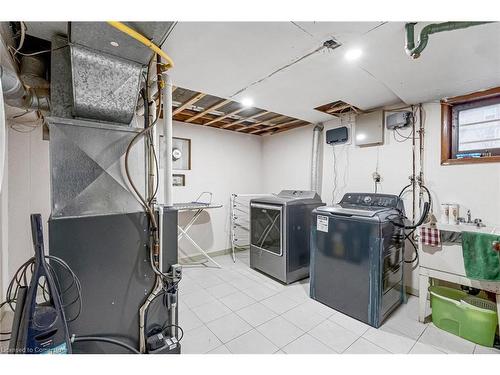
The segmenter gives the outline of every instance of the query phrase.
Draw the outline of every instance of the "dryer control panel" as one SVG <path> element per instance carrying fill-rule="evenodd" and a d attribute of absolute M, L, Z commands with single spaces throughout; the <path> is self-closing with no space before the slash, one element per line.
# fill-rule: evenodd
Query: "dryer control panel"
<path fill-rule="evenodd" d="M 320 198 L 318 197 L 316 192 L 312 191 L 292 190 L 282 190 L 278 195 L 278 197 L 286 199 L 315 199 Z"/>

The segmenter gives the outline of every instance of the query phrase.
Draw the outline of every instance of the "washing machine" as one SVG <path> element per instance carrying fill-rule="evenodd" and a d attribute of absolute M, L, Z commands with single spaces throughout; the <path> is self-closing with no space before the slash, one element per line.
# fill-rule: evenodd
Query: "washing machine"
<path fill-rule="evenodd" d="M 250 267 L 260 271 L 286 284 L 305 278 L 309 276 L 311 212 L 323 204 L 318 194 L 312 191 L 290 190 L 283 190 L 278 194 L 268 197 L 250 200 Z"/>
<path fill-rule="evenodd" d="M 347 193 L 337 205 L 318 207 L 312 212 L 310 283 L 310 297 L 338 311 L 377 328 L 391 312 L 404 301 L 404 274 L 403 270 L 404 238 L 403 228 L 397 225 L 404 222 L 404 206 L 400 197 L 394 195 L 363 193 Z"/>

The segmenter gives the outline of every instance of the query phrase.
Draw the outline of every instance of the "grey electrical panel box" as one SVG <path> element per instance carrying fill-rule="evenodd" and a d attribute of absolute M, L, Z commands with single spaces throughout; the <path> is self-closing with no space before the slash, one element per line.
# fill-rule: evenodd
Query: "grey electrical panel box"
<path fill-rule="evenodd" d="M 331 145 L 342 144 L 347 142 L 348 140 L 348 128 L 344 126 L 332 129 L 326 131 L 326 143 Z"/>
<path fill-rule="evenodd" d="M 405 112 L 401 112 L 389 113 L 385 118 L 387 130 L 388 129 L 402 128 L 411 124 L 412 118 L 412 112 L 408 111 L 403 111 Z"/>
<path fill-rule="evenodd" d="M 358 146 L 369 146 L 380 145 L 384 143 L 384 120 L 383 111 L 381 110 L 379 111 L 375 111 L 370 113 L 360 114 L 356 116 L 355 125 L 355 144 Z"/>

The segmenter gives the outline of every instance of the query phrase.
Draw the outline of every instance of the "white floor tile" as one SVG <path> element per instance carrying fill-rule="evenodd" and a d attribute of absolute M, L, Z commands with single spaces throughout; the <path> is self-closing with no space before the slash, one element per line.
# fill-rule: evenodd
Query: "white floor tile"
<path fill-rule="evenodd" d="M 485 347 L 480 345 L 476 345 L 474 350 L 474 354 L 500 354 L 500 350 L 499 350 L 495 348 Z"/>
<path fill-rule="evenodd" d="M 238 278 L 234 279 L 228 282 L 231 284 L 231 285 L 240 290 L 244 290 L 256 287 L 258 287 L 262 286 L 261 283 L 242 275 Z"/>
<path fill-rule="evenodd" d="M 335 310 L 311 298 L 309 298 L 302 304 L 308 305 L 309 309 L 310 308 L 317 313 L 325 317 L 325 318 L 329 318 L 331 316 L 335 313 Z"/>
<path fill-rule="evenodd" d="M 254 327 L 256 327 L 276 317 L 278 315 L 265 306 L 260 303 L 256 303 L 237 311 L 236 313 L 251 325 Z"/>
<path fill-rule="evenodd" d="M 259 332 L 254 329 L 234 339 L 228 343 L 226 345 L 230 352 L 234 354 L 271 354 L 277 351 L 279 348 L 275 345 Z"/>
<path fill-rule="evenodd" d="M 320 341 L 308 334 L 304 334 L 286 346 L 282 349 L 284 353 L 291 354 L 337 354 L 334 350 L 320 342 Z"/>
<path fill-rule="evenodd" d="M 213 321 L 207 323 L 207 327 L 224 343 L 225 343 L 241 335 L 246 332 L 250 331 L 253 327 L 246 322 L 240 317 L 233 313 L 231 313 Z"/>
<path fill-rule="evenodd" d="M 320 341 L 324 344 L 330 347 L 336 351 L 336 352 L 341 353 L 345 350 L 356 341 L 360 336 L 346 329 L 335 323 L 328 320 L 324 321 L 310 331 L 309 330 L 309 334 Z"/>
<path fill-rule="evenodd" d="M 260 302 L 278 314 L 282 314 L 287 311 L 299 305 L 299 302 L 290 298 L 280 293 L 276 294 L 263 300 Z"/>
<path fill-rule="evenodd" d="M 201 275 L 193 279 L 197 282 L 197 283 L 201 285 L 204 289 L 225 283 L 225 281 L 215 275 L 208 274 L 206 275 Z"/>
<path fill-rule="evenodd" d="M 223 316 L 231 313 L 230 309 L 219 301 L 213 301 L 197 307 L 192 309 L 192 310 L 202 322 L 206 323 L 219 318 Z"/>
<path fill-rule="evenodd" d="M 179 294 L 182 296 L 186 295 L 199 290 L 203 288 L 196 282 L 194 280 L 183 277 L 180 282 L 179 285 Z"/>
<path fill-rule="evenodd" d="M 299 328 L 282 317 L 279 316 L 257 327 L 257 330 L 266 337 L 272 342 L 280 348 L 288 344 L 304 334 L 304 331 Z"/>
<path fill-rule="evenodd" d="M 209 293 L 215 297 L 220 299 L 221 298 L 236 292 L 239 290 L 235 288 L 235 287 L 225 282 L 221 284 L 214 286 L 206 288 L 206 289 Z"/>
<path fill-rule="evenodd" d="M 391 352 L 391 353 L 406 354 L 410 351 L 414 344 L 415 344 L 416 340 L 408 337 L 401 333 L 386 327 L 381 327 L 377 329 L 375 328 L 371 328 L 362 336 L 367 340 Z"/>
<path fill-rule="evenodd" d="M 416 340 L 422 335 L 427 326 L 424 324 L 418 321 L 418 316 L 412 317 L 414 316 L 413 312 L 410 312 L 410 307 L 412 306 L 416 309 L 418 309 L 418 305 L 411 302 L 415 299 L 411 299 L 407 305 L 403 305 L 397 310 L 390 315 L 383 324 L 382 327 L 387 327 L 402 333 L 407 336 Z"/>
<path fill-rule="evenodd" d="M 298 327 L 305 331 L 309 331 L 327 318 L 322 315 L 318 314 L 309 304 L 302 304 L 285 312 L 282 316 L 289 321 Z"/>
<path fill-rule="evenodd" d="M 475 344 L 471 342 L 447 332 L 436 327 L 432 324 L 429 324 L 427 328 L 418 341 L 424 344 L 430 345 L 441 351 L 448 353 L 456 353 L 469 354 L 474 352 Z"/>
<path fill-rule="evenodd" d="M 417 341 L 409 353 L 410 354 L 445 354 L 447 353 L 441 351 L 430 345 L 425 344 L 418 342 Z"/>
<path fill-rule="evenodd" d="M 243 292 L 258 301 L 265 299 L 277 294 L 278 292 L 263 285 L 259 285 L 248 289 L 243 290 Z"/>
<path fill-rule="evenodd" d="M 246 294 L 240 291 L 234 293 L 226 296 L 220 299 L 220 301 L 232 310 L 236 311 L 241 309 L 252 304 L 256 303 L 256 300 L 255 300 Z"/>
<path fill-rule="evenodd" d="M 391 353 L 380 347 L 362 338 L 360 338 L 355 342 L 348 348 L 344 352 L 344 354 L 391 354 Z"/>
<path fill-rule="evenodd" d="M 180 295 L 179 299 L 184 303 L 191 309 L 204 304 L 215 301 L 216 299 L 206 291 L 203 289 L 196 291 L 185 296 Z"/>
<path fill-rule="evenodd" d="M 188 332 L 185 332 L 185 335 L 181 343 L 182 345 L 181 352 L 185 354 L 201 354 L 206 353 L 216 348 L 222 344 L 222 343 L 205 325 Z"/>
<path fill-rule="evenodd" d="M 310 299 L 309 292 L 309 283 L 302 281 L 300 281 L 286 286 L 284 290 L 281 293 L 294 300 L 301 303 L 306 301 Z"/>
<path fill-rule="evenodd" d="M 207 353 L 208 354 L 231 354 L 231 353 L 227 347 L 224 345 L 222 345 L 214 349 Z"/>
<path fill-rule="evenodd" d="M 188 308 L 181 309 L 179 309 L 179 324 L 185 332 L 186 332 L 199 327 L 203 325 L 203 322 L 198 318 L 196 314 L 189 309 Z"/>
<path fill-rule="evenodd" d="M 335 312 L 328 318 L 333 322 L 361 336 L 371 327 L 364 323 L 339 312 Z"/>

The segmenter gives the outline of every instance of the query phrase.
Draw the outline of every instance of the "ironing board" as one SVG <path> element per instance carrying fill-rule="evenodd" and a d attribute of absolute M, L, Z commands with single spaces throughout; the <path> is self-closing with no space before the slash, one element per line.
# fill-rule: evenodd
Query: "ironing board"
<path fill-rule="evenodd" d="M 204 211 L 209 209 L 222 208 L 224 205 L 212 203 L 212 192 L 202 192 L 195 201 L 190 202 L 186 202 L 174 203 L 172 208 L 180 212 L 185 212 L 190 211 L 194 212 L 194 213 L 189 222 L 183 227 L 180 225 L 178 225 L 179 234 L 178 235 L 178 241 L 184 237 L 207 259 L 203 263 L 209 261 L 216 265 L 219 269 L 223 267 L 218 263 L 203 250 L 187 233 L 192 226 L 198 219 L 203 212 Z M 207 201 L 202 201 L 201 198 L 205 195 L 209 195 L 210 199 Z"/>

